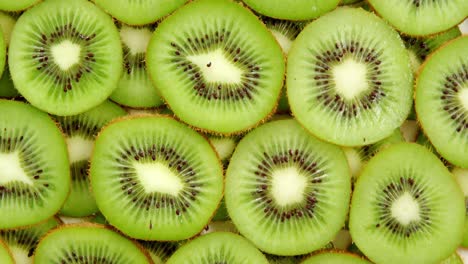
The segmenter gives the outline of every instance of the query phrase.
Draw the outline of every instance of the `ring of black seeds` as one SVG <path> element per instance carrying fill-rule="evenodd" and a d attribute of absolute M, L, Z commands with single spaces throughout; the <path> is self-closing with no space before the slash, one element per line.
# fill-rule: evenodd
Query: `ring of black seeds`
<path fill-rule="evenodd" d="M 441 93 L 440 97 L 442 104 L 443 111 L 449 115 L 451 120 L 453 120 L 456 127 L 456 132 L 461 133 L 465 133 L 468 129 L 468 113 L 460 104 L 458 97 L 458 92 L 462 90 L 464 84 L 468 82 L 468 69 L 467 65 L 463 65 L 459 72 L 448 76 L 445 79 L 444 87 L 441 89 Z"/>

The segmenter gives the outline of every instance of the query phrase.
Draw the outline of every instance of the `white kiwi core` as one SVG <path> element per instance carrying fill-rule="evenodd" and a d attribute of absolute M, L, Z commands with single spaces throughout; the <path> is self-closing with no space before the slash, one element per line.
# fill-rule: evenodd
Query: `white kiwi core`
<path fill-rule="evenodd" d="M 13 152 L 9 153 L 0 153 L 0 185 L 4 185 L 11 182 L 21 182 L 29 185 L 33 185 L 33 181 L 28 176 L 23 169 L 21 165 L 19 153 L 17 152 Z"/>
<path fill-rule="evenodd" d="M 465 110 L 468 111 L 468 87 L 462 88 L 458 96 L 461 103 Z"/>
<path fill-rule="evenodd" d="M 51 47 L 51 51 L 54 62 L 58 65 L 60 69 L 65 71 L 69 69 L 80 62 L 81 48 L 79 44 L 74 43 L 69 40 L 63 40 L 63 41 Z"/>
<path fill-rule="evenodd" d="M 87 160 L 91 157 L 92 149 L 93 151 L 94 142 L 91 140 L 85 139 L 79 136 L 73 136 L 75 137 L 70 137 L 66 139 L 68 149 L 69 157 L 69 163 L 71 164 L 80 161 Z"/>
<path fill-rule="evenodd" d="M 332 73 L 336 88 L 337 93 L 344 98 L 350 100 L 355 98 L 364 91 L 368 90 L 369 86 L 367 80 L 367 68 L 365 64 L 358 62 L 351 58 L 348 58 L 343 61 L 332 68 Z"/>
<path fill-rule="evenodd" d="M 283 34 L 274 30 L 271 30 L 271 32 L 279 44 L 283 51 L 283 53 L 287 55 L 291 47 L 293 42 L 287 37 Z"/>
<path fill-rule="evenodd" d="M 126 26 L 123 26 L 120 31 L 120 36 L 123 43 L 129 48 L 130 54 L 135 55 L 141 53 L 146 53 L 147 47 L 150 40 L 152 36 L 152 32 L 146 28 L 134 28 Z"/>
<path fill-rule="evenodd" d="M 272 175 L 272 194 L 276 202 L 280 206 L 286 206 L 301 202 L 304 197 L 304 192 L 307 185 L 307 178 L 299 173 L 295 167 L 287 167 L 275 170 Z"/>
<path fill-rule="evenodd" d="M 225 55 L 222 50 L 219 49 L 203 54 L 188 56 L 187 59 L 196 65 L 200 69 L 205 80 L 210 83 L 222 83 L 233 84 L 240 83 L 242 75 L 242 70 L 235 66 Z"/>
<path fill-rule="evenodd" d="M 401 224 L 406 226 L 412 222 L 420 220 L 420 208 L 419 204 L 413 197 L 410 193 L 406 192 L 399 197 L 399 198 L 394 201 L 391 207 L 391 215 Z"/>
<path fill-rule="evenodd" d="M 176 197 L 184 186 L 181 180 L 166 164 L 160 163 L 139 163 L 137 162 L 133 164 L 136 171 L 137 176 L 141 183 L 146 193 L 151 193 L 156 192 L 164 194 L 168 194 Z"/>

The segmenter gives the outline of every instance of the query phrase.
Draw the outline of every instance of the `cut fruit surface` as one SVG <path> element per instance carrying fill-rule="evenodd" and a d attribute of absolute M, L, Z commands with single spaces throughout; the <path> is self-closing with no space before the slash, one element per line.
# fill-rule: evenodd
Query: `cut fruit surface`
<path fill-rule="evenodd" d="M 222 197 L 223 189 L 223 174 L 221 164 L 214 150 L 206 139 L 186 126 L 168 117 L 160 116 L 145 116 L 132 118 L 113 123 L 102 131 L 96 141 L 92 159 L 90 172 L 91 184 L 99 208 L 110 224 L 132 237 L 147 240 L 180 240 L 189 238 L 200 232 L 213 215 Z"/>
<path fill-rule="evenodd" d="M 342 146 L 360 146 L 374 143 L 388 136 L 403 123 L 410 111 L 413 79 L 408 56 L 402 41 L 394 30 L 378 17 L 361 9 L 342 7 L 312 22 L 299 34 L 288 55 L 287 84 L 287 93 L 292 112 L 298 121 L 312 133 L 322 139 Z"/>
<path fill-rule="evenodd" d="M 278 100 L 283 83 L 284 67 L 284 58 L 280 47 L 273 36 L 256 16 L 237 3 L 226 0 L 201 0 L 192 2 L 177 10 L 174 14 L 163 21 L 156 29 L 148 47 L 147 58 L 147 65 L 150 76 L 164 99 L 176 115 L 183 121 L 202 130 L 225 134 L 240 132 L 256 125 L 272 113 Z M 211 16 L 205 16 L 208 11 Z"/>
<path fill-rule="evenodd" d="M 332 252 L 322 252 L 324 253 L 319 253 L 308 258 L 304 261 L 300 263 L 303 264 L 325 264 L 323 263 L 330 264 L 370 264 L 372 263 L 368 261 L 361 257 L 360 256 L 348 253 Z"/>
<path fill-rule="evenodd" d="M 344 154 L 338 146 L 323 142 L 312 136 L 293 119 L 270 122 L 257 128 L 248 134 L 241 140 L 232 157 L 226 173 L 226 186 L 225 199 L 229 215 L 241 234 L 253 242 L 258 248 L 267 253 L 279 255 L 297 255 L 311 252 L 326 245 L 344 225 L 347 213 L 351 186 L 349 168 Z"/>
<path fill-rule="evenodd" d="M 353 240 L 362 252 L 373 261 L 379 263 L 437 263 L 449 257 L 455 250 L 461 241 L 465 218 L 465 204 L 463 195 L 454 178 L 440 160 L 426 148 L 412 143 L 400 143 L 391 146 L 375 155 L 364 168 L 355 185 L 351 206 L 349 226 Z"/>
<path fill-rule="evenodd" d="M 12 1 L 6 0 L 4 1 L 0 1 L 0 10 L 9 11 L 19 11 L 24 10 L 35 4 L 40 2 L 42 0 L 18 0 Z"/>
<path fill-rule="evenodd" d="M 316 18 L 323 14 L 332 10 L 339 4 L 340 0 L 329 0 L 325 1 L 317 0 L 271 0 L 267 1 L 261 0 L 243 0 L 248 6 L 257 12 L 263 15 L 279 19 L 292 20 L 306 20 Z"/>
<path fill-rule="evenodd" d="M 0 240 L 0 263 L 9 264 L 13 264 L 15 263 L 10 251 L 8 247 Z"/>

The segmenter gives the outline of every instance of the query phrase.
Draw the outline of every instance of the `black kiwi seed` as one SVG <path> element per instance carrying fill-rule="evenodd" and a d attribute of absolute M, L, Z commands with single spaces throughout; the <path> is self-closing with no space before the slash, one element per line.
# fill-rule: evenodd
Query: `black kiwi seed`
<path fill-rule="evenodd" d="M 463 89 L 463 84 L 468 81 L 468 68 L 466 65 L 462 65 L 463 69 L 461 69 L 456 73 L 450 75 L 445 78 L 445 81 L 441 90 L 440 98 L 442 103 L 442 107 L 444 111 L 448 114 L 450 118 L 455 124 L 456 128 L 456 132 L 460 133 L 464 132 L 468 130 L 468 114 L 459 103 L 458 97 L 458 92 Z"/>

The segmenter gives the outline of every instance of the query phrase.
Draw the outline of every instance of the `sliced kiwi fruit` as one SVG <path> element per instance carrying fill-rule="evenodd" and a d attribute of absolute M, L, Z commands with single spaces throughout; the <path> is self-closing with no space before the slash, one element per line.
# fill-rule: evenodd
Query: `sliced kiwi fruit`
<path fill-rule="evenodd" d="M 375 155 L 366 165 L 356 183 L 352 200 L 349 221 L 349 226 L 352 238 L 362 252 L 371 260 L 378 263 L 437 263 L 450 256 L 461 242 L 465 219 L 465 203 L 463 194 L 454 178 L 440 160 L 426 148 L 413 143 L 400 143 L 391 146 Z"/>
<path fill-rule="evenodd" d="M 0 76 L 2 76 L 5 67 L 6 59 L 6 51 L 7 43 L 3 35 L 3 31 L 0 27 Z"/>
<path fill-rule="evenodd" d="M 72 183 L 69 195 L 60 212 L 62 214 L 67 216 L 78 217 L 88 216 L 98 211 L 96 203 L 90 189 L 88 175 L 89 162 L 94 144 L 95 137 L 104 126 L 112 120 L 127 114 L 125 110 L 112 102 L 107 101 L 94 108 L 84 113 L 72 116 L 58 116 L 54 117 L 60 126 L 65 136 L 68 149 Z"/>
<path fill-rule="evenodd" d="M 115 0 L 94 0 L 95 3 L 118 20 L 130 25 L 143 25 L 152 23 L 162 18 L 175 10 L 189 0 L 147 0 L 143 1 Z"/>
<path fill-rule="evenodd" d="M 443 46 L 428 58 L 421 71 L 416 81 L 415 104 L 418 119 L 425 134 L 440 155 L 450 162 L 460 167 L 468 168 L 468 57 L 468 36 L 464 36 L 456 39 Z"/>
<path fill-rule="evenodd" d="M 8 48 L 11 37 L 11 33 L 13 29 L 16 22 L 15 18 L 7 13 L 0 11 L 0 27 L 3 34 L 4 42 L 5 40 L 5 44 Z"/>
<path fill-rule="evenodd" d="M 409 114 L 412 103 L 413 79 L 408 56 L 402 41 L 396 32 L 383 21 L 373 14 L 360 9 L 345 7 L 341 7 L 311 22 L 298 36 L 291 49 L 288 56 L 287 83 L 287 92 L 292 112 L 298 121 L 312 133 L 322 139 L 342 146 L 359 146 L 371 144 L 390 136 L 393 131 L 401 125 Z"/>
<path fill-rule="evenodd" d="M 257 12 L 266 16 L 279 19 L 292 20 L 307 20 L 315 18 L 332 10 L 339 4 L 340 0 L 329 0 L 325 1 L 317 0 L 271 0 L 267 1 L 259 0 L 243 0 L 248 6 Z"/>
<path fill-rule="evenodd" d="M 169 257 L 172 256 L 175 251 L 179 248 L 179 244 L 176 242 L 168 242 L 148 241 L 139 241 L 142 246 L 147 250 L 151 258 L 155 264 L 161 264 L 166 263 Z"/>
<path fill-rule="evenodd" d="M 407 35 L 420 36 L 429 35 L 448 30 L 449 29 L 465 19 L 468 13 L 468 2 L 464 0 L 438 1 L 412 0 L 368 0 L 368 2 L 376 12 L 398 29 L 400 31 Z"/>
<path fill-rule="evenodd" d="M 344 225 L 347 213 L 351 186 L 349 169 L 345 156 L 339 147 L 319 140 L 312 136 L 293 119 L 268 122 L 248 134 L 241 140 L 232 157 L 226 173 L 226 184 L 225 199 L 229 215 L 241 234 L 253 242 L 258 248 L 267 253 L 288 256 L 308 253 L 321 248 L 330 241 Z"/>
<path fill-rule="evenodd" d="M 122 73 L 122 49 L 118 32 L 111 18 L 97 7 L 91 3 L 85 0 L 64 1 L 60 0 L 48 0 L 41 3 L 28 10 L 19 17 L 13 30 L 9 50 L 9 64 L 11 73 L 15 86 L 22 95 L 34 106 L 49 113 L 62 116 L 79 114 L 95 107 L 107 99 L 116 87 Z"/>
<path fill-rule="evenodd" d="M 209 141 L 214 148 L 218 155 L 220 159 L 223 163 L 228 163 L 230 158 L 231 157 L 233 152 L 237 145 L 237 140 L 235 137 L 231 137 L 211 136 L 211 135 L 207 137 Z"/>
<path fill-rule="evenodd" d="M 25 103 L 5 100 L 0 100 L 0 149 L 0 197 L 0 216 L 0 229 L 6 229 L 35 224 L 48 219 L 58 211 L 64 202 L 69 191 L 70 177 L 66 144 L 61 132 L 48 115 Z"/>
<path fill-rule="evenodd" d="M 168 105 L 178 118 L 196 128 L 220 134 L 228 134 L 239 133 L 255 126 L 274 112 L 283 83 L 284 71 L 284 58 L 280 47 L 273 36 L 257 17 L 239 4 L 226 0 L 198 0 L 190 3 L 179 9 L 158 25 L 148 46 L 147 57 L 147 65 L 150 76 Z"/>
<path fill-rule="evenodd" d="M 0 240 L 3 240 L 9 248 L 16 263 L 22 264 L 23 263 L 32 263 L 34 253 L 37 246 L 40 240 L 50 229 L 54 228 L 60 224 L 59 220 L 55 218 L 51 218 L 44 222 L 24 229 L 4 230 L 0 230 Z"/>
<path fill-rule="evenodd" d="M 179 249 L 168 259 L 167 264 L 174 264 L 183 263 L 187 264 L 212 263 L 245 263 L 268 264 L 268 262 L 264 255 L 250 242 L 242 236 L 227 232 L 214 232 L 212 233 L 198 237 L 184 245 Z"/>
<path fill-rule="evenodd" d="M 303 264 L 320 264 L 324 263 L 331 264 L 370 264 L 372 263 L 368 261 L 360 256 L 345 252 L 324 251 L 326 252 L 322 252 L 315 254 L 304 261 L 300 263 Z"/>
<path fill-rule="evenodd" d="M 439 263 L 442 264 L 462 264 L 464 263 L 459 255 L 455 252 L 446 259 Z"/>
<path fill-rule="evenodd" d="M 15 262 L 11 253 L 9 249 L 5 244 L 4 242 L 0 240 L 0 263 L 5 264 L 15 264 Z"/>
<path fill-rule="evenodd" d="M 147 46 L 152 35 L 153 26 L 139 27 L 133 27 L 122 25 L 119 31 L 123 46 L 123 51 L 124 67 L 122 76 L 116 88 L 110 97 L 114 101 L 122 105 L 137 108 L 143 108 L 158 107 L 164 103 L 157 90 L 153 85 L 147 73 L 145 59 Z"/>
<path fill-rule="evenodd" d="M 130 118 L 115 122 L 103 129 L 96 141 L 91 162 L 90 177 L 98 207 L 109 223 L 131 237 L 146 240 L 180 240 L 189 238 L 200 232 L 208 223 L 219 204 L 223 191 L 223 173 L 221 164 L 213 148 L 205 138 L 188 127 L 166 116 L 144 116 Z"/>
<path fill-rule="evenodd" d="M 456 179 L 459 185 L 463 192 L 465 199 L 466 216 L 464 232 L 463 233 L 463 240 L 461 244 L 461 246 L 466 247 L 468 247 L 468 169 L 457 168 L 453 168 L 452 172 Z"/>
<path fill-rule="evenodd" d="M 9 11 L 19 11 L 24 10 L 30 7 L 35 4 L 39 3 L 42 0 L 13 0 L 15 1 L 7 0 L 3 0 L 5 1 L 0 1 L 0 10 Z"/>
<path fill-rule="evenodd" d="M 39 243 L 35 251 L 34 260 L 34 264 L 67 263 L 111 263 L 118 264 L 137 263 L 142 264 L 151 262 L 147 252 L 134 242 L 102 225 L 92 224 L 88 223 L 86 224 L 64 225 L 49 232 Z"/>

